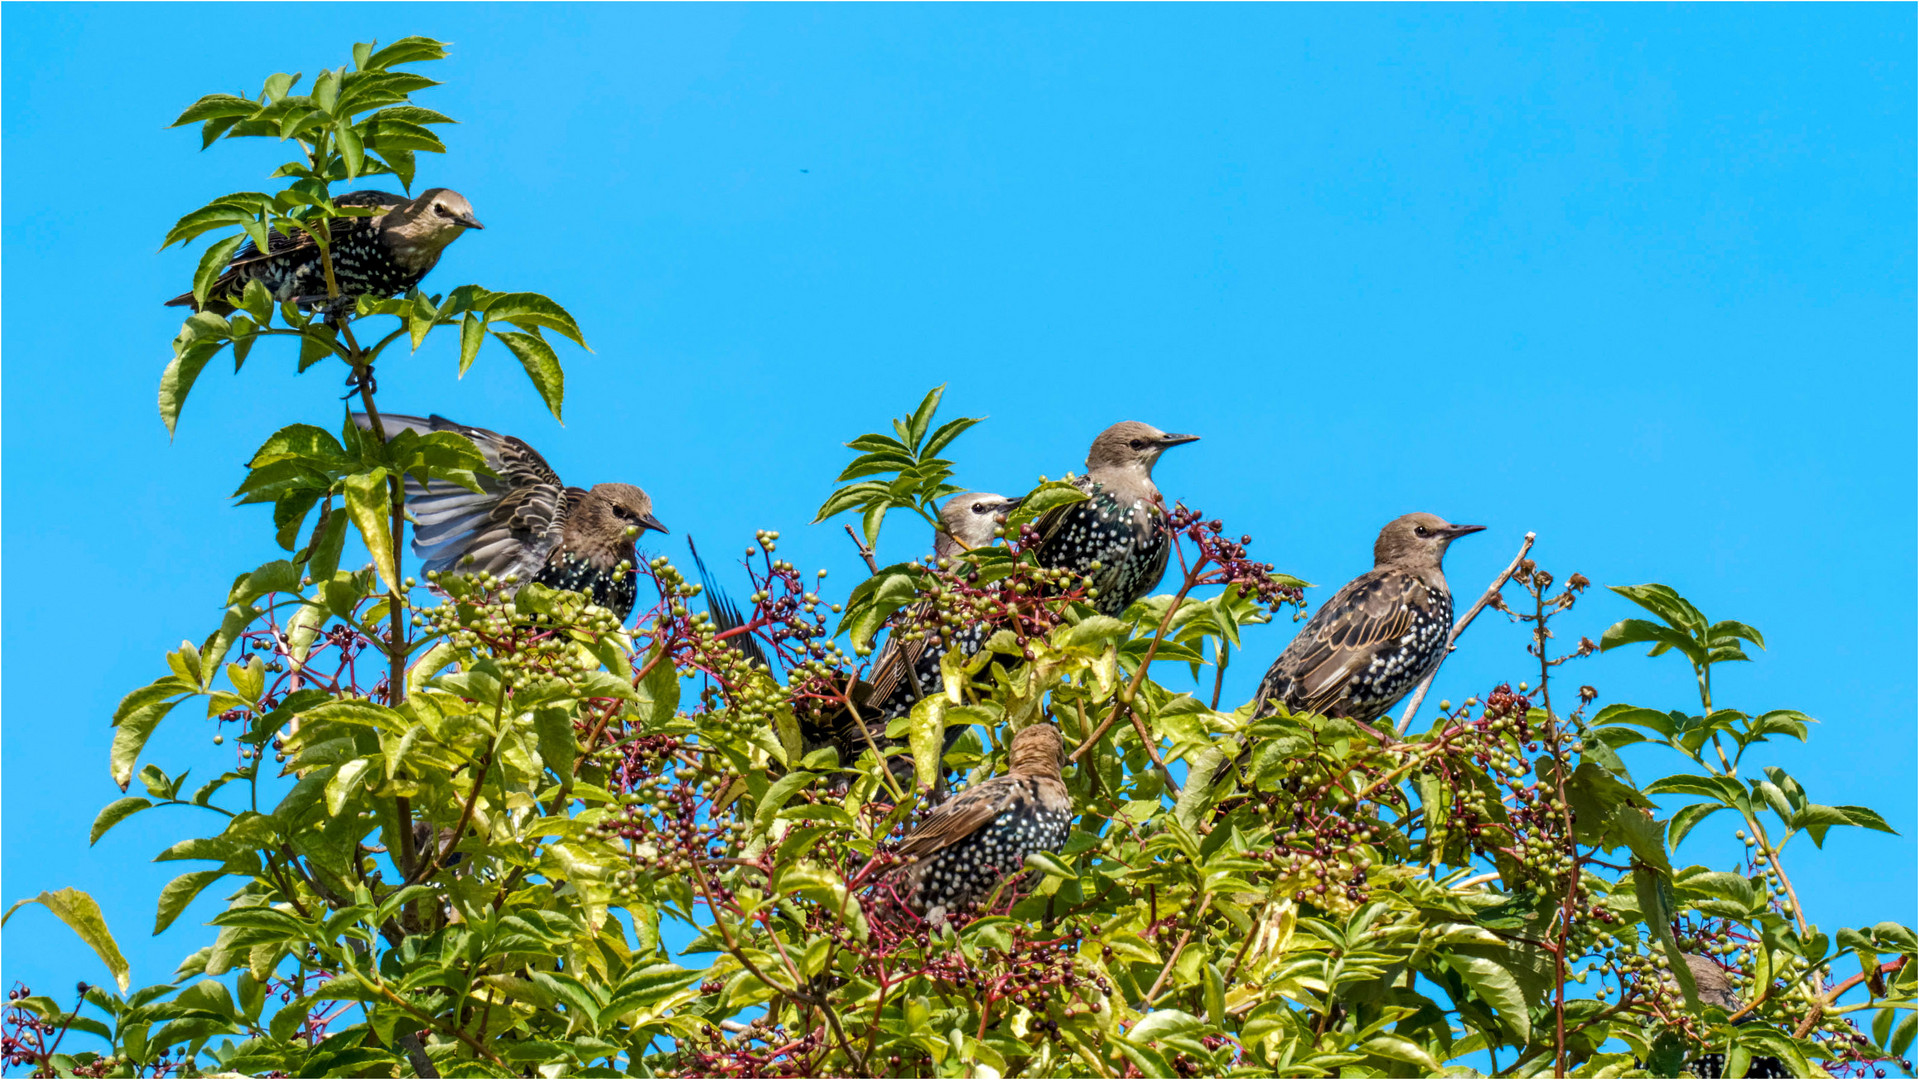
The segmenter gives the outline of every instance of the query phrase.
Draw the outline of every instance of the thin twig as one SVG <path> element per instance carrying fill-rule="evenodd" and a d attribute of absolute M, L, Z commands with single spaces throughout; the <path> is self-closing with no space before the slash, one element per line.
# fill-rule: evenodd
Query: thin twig
<path fill-rule="evenodd" d="M 1505 571 L 1500 574 L 1464 616 L 1455 623 L 1448 637 L 1446 652 L 1441 655 L 1441 663 L 1454 647 L 1457 641 L 1483 608 L 1494 600 L 1525 558 L 1536 538 L 1536 533 L 1527 532 L 1519 551 Z M 1396 727 L 1396 733 L 1402 736 L 1406 733 L 1412 721 L 1439 669 L 1438 663 L 1414 691 Z"/>
<path fill-rule="evenodd" d="M 848 536 L 854 543 L 859 553 L 868 567 L 871 574 L 877 574 L 879 569 L 872 549 L 857 536 L 849 523 L 843 526 Z"/>

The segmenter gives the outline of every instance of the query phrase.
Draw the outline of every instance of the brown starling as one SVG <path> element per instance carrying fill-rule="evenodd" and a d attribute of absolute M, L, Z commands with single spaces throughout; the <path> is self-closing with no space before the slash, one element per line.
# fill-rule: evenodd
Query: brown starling
<path fill-rule="evenodd" d="M 1002 880 L 1023 871 L 1026 857 L 1033 852 L 1060 852 L 1069 837 L 1073 817 L 1071 801 L 1061 775 L 1065 749 L 1060 733 L 1052 725 L 1041 723 L 1025 728 L 1013 737 L 1009 750 L 1010 768 L 1006 775 L 976 783 L 935 808 L 921 825 L 902 842 L 898 854 L 912 860 L 900 877 L 901 897 L 936 926 L 943 924 L 948 913 L 970 908 L 990 898 Z"/>
<path fill-rule="evenodd" d="M 897 629 L 888 639 L 869 668 L 869 675 L 857 696 L 859 723 L 844 711 L 833 721 L 830 742 L 837 748 L 843 765 L 853 763 L 871 744 L 884 754 L 901 746 L 901 741 L 885 737 L 889 722 L 907 714 L 922 697 L 942 692 L 941 657 L 945 650 L 935 638 L 904 640 Z M 941 527 L 935 534 L 934 551 L 936 560 L 949 560 L 963 551 L 992 545 L 1004 514 L 1017 507 L 1021 500 L 986 492 L 970 492 L 951 497 L 940 508 Z M 986 623 L 976 623 L 953 632 L 948 643 L 969 657 L 978 652 L 991 633 Z M 910 783 L 914 768 L 910 757 L 896 754 L 887 761 L 895 775 Z M 946 728 L 942 753 L 952 748 L 968 727 L 952 724 Z M 900 625 L 909 627 L 919 622 L 929 610 L 923 604 L 902 617 Z"/>
<path fill-rule="evenodd" d="M 428 571 L 513 575 L 554 588 L 582 592 L 624 620 L 631 612 L 637 593 L 634 568 L 638 562 L 633 530 L 668 531 L 653 514 L 649 496 L 636 486 L 620 483 L 599 484 L 588 490 L 566 486 L 538 452 L 520 439 L 433 416 L 428 419 L 385 413 L 380 416 L 389 436 L 404 428 L 418 432 L 455 431 L 471 439 L 497 476 L 480 478 L 481 494 L 443 481 L 426 486 L 410 475 L 406 482 L 407 510 L 417 525 L 412 547 Z M 355 422 L 368 427 L 365 414 L 355 414 Z"/>
<path fill-rule="evenodd" d="M 1276 704 L 1293 711 L 1370 722 L 1386 712 L 1428 674 L 1445 655 L 1452 622 L 1452 602 L 1440 564 L 1449 545 L 1455 538 L 1483 530 L 1482 526 L 1455 526 L 1431 514 L 1415 513 L 1397 518 L 1382 530 L 1375 544 L 1375 568 L 1343 586 L 1314 614 L 1269 669 L 1258 691 L 1255 715 L 1270 713 Z"/>
<path fill-rule="evenodd" d="M 1094 440 L 1086 462 L 1087 473 L 1073 481 L 1090 498 L 1050 511 L 1036 524 L 1041 536 L 1036 556 L 1040 566 L 1065 569 L 1085 577 L 1096 593 L 1091 604 L 1102 614 L 1117 616 L 1157 585 L 1168 563 L 1170 542 L 1165 523 L 1165 510 L 1152 477 L 1153 466 L 1165 449 L 1198 440 L 1196 435 L 1164 433 L 1145 423 L 1125 421 L 1108 428 Z"/>
<path fill-rule="evenodd" d="M 468 229 L 483 229 L 465 197 L 448 189 L 432 188 L 413 198 L 377 191 L 352 191 L 333 200 L 342 207 L 388 207 L 387 212 L 376 216 L 335 218 L 329 225 L 333 270 L 340 297 L 328 306 L 329 311 L 349 311 L 359 295 L 387 298 L 411 290 L 434 267 L 446 247 Z M 232 312 L 249 281 L 259 280 L 276 301 L 315 304 L 326 302 L 328 291 L 320 249 L 312 237 L 304 232 L 291 236 L 274 230 L 269 235 L 269 250 L 263 254 L 250 242 L 242 247 L 209 291 L 205 309 L 224 315 Z M 167 301 L 167 306 L 194 306 L 194 295 L 190 291 Z"/>
<path fill-rule="evenodd" d="M 1725 1010 L 1728 1015 L 1738 1012 L 1743 1006 L 1734 990 L 1727 970 L 1709 957 L 1689 952 L 1684 959 L 1693 977 L 1699 1002 L 1703 1005 L 1713 1005 Z M 1686 1065 L 1689 1075 L 1707 1080 L 1717 1080 L 1724 1075 L 1725 1054 L 1716 1051 L 1695 1055 Z M 1766 1055 L 1754 1055 L 1744 1075 L 1750 1078 L 1785 1078 L 1793 1075 L 1778 1058 Z"/>

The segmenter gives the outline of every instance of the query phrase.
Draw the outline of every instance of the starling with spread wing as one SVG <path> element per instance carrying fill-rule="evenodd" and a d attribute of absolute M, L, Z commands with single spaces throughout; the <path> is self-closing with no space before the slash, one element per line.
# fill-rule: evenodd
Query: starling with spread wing
<path fill-rule="evenodd" d="M 1110 426 L 1094 440 L 1086 462 L 1087 472 L 1073 482 L 1090 498 L 1049 511 L 1036 525 L 1040 534 L 1035 556 L 1042 567 L 1063 568 L 1084 577 L 1096 592 L 1091 604 L 1102 614 L 1117 616 L 1157 585 L 1168 563 L 1171 540 L 1165 524 L 1165 509 L 1152 476 L 1153 467 L 1164 450 L 1198 440 L 1196 435 L 1166 433 L 1142 422 L 1126 421 Z"/>
<path fill-rule="evenodd" d="M 1441 564 L 1449 544 L 1459 537 L 1483 530 L 1481 526 L 1453 525 L 1431 514 L 1415 513 L 1398 518 L 1384 527 L 1375 544 L 1375 568 L 1343 586 L 1312 616 L 1267 672 L 1256 697 L 1255 715 L 1270 713 L 1276 704 L 1293 711 L 1369 722 L 1384 714 L 1439 664 L 1447 649 L 1452 620 L 1452 602 Z"/>
<path fill-rule="evenodd" d="M 349 311 L 360 294 L 388 298 L 412 289 L 433 269 L 445 248 L 467 230 L 483 228 L 465 197 L 447 188 L 432 188 L 413 198 L 377 191 L 351 191 L 334 200 L 338 206 L 384 208 L 386 212 L 371 216 L 334 218 L 328 226 L 333 270 L 340 297 L 327 306 L 334 311 Z M 210 289 L 204 309 L 225 315 L 231 312 L 250 281 L 259 280 L 276 302 L 322 303 L 329 295 L 320 247 L 310 234 L 272 232 L 265 253 L 250 242 L 242 247 Z M 196 306 L 192 291 L 167 301 L 167 306 Z"/>
<path fill-rule="evenodd" d="M 583 593 L 624 620 L 631 613 L 637 593 L 634 569 L 638 561 L 633 531 L 668 530 L 653 514 L 651 500 L 641 488 L 623 483 L 603 483 L 588 489 L 566 486 L 538 452 L 521 439 L 435 417 L 425 418 L 383 413 L 380 420 L 389 436 L 404 428 L 419 432 L 453 431 L 470 438 L 496 476 L 479 478 L 480 493 L 443 481 L 425 484 L 409 474 L 406 481 L 407 510 L 417 525 L 412 547 L 428 571 L 491 574 Z M 355 414 L 355 422 L 368 428 L 365 414 Z"/>
<path fill-rule="evenodd" d="M 1007 774 L 974 784 L 935 808 L 903 842 L 897 852 L 911 861 L 900 876 L 900 896 L 935 926 L 943 925 L 949 913 L 973 907 L 990 898 L 1002 880 L 1023 872 L 1027 855 L 1038 852 L 1058 853 L 1067 842 L 1072 822 L 1072 804 L 1061 775 L 1066 750 L 1057 728 L 1043 722 L 1017 732 L 1009 748 L 1010 768 Z"/>

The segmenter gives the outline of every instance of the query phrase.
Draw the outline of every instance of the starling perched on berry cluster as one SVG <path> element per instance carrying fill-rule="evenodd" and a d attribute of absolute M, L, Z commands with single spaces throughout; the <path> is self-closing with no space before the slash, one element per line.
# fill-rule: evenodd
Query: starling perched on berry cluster
<path fill-rule="evenodd" d="M 889 638 L 871 665 L 867 692 L 862 700 L 863 719 L 883 732 L 886 722 L 906 714 L 920 698 L 941 691 L 940 659 L 942 651 L 932 637 L 908 641 L 896 632 Z M 935 561 L 951 560 L 961 552 L 991 545 L 1004 514 L 1016 508 L 1022 500 L 985 492 L 971 492 L 952 497 L 940 509 L 941 526 L 935 537 Z M 954 635 L 952 644 L 970 657 L 985 643 L 987 624 L 979 623 L 964 628 Z M 923 606 L 902 620 L 902 625 L 913 626 L 926 611 Z M 865 745 L 855 734 L 855 755 Z"/>
<path fill-rule="evenodd" d="M 1115 617 L 1157 585 L 1168 563 L 1171 542 L 1165 524 L 1165 510 L 1152 477 L 1153 466 L 1165 449 L 1198 440 L 1196 435 L 1164 433 L 1145 423 L 1126 421 L 1110 426 L 1094 440 L 1086 462 L 1087 473 L 1073 481 L 1090 498 L 1048 512 L 1036 525 L 1040 533 L 1036 558 L 1042 567 L 1067 570 L 1085 577 L 1097 594 L 1091 601 L 1098 612 Z"/>
<path fill-rule="evenodd" d="M 1734 990 L 1726 970 L 1708 956 L 1688 952 L 1684 959 L 1693 977 L 1699 1002 L 1725 1009 L 1729 1016 L 1744 1007 Z M 1686 1065 L 1689 1075 L 1706 1080 L 1717 1080 L 1725 1075 L 1725 1055 L 1719 1051 L 1695 1055 Z M 1785 1078 L 1793 1075 L 1779 1059 L 1766 1055 L 1753 1055 L 1744 1076 L 1751 1078 Z"/>
<path fill-rule="evenodd" d="M 340 297 L 327 306 L 330 312 L 349 311 L 360 294 L 387 298 L 411 290 L 436 264 L 444 249 L 468 229 L 483 229 L 466 198 L 447 188 L 432 188 L 411 199 L 381 191 L 350 191 L 334 200 L 341 207 L 388 207 L 384 215 L 334 218 L 329 224 L 331 259 Z M 205 309 L 224 315 L 232 312 L 249 281 L 259 280 L 276 301 L 318 304 L 327 301 L 328 291 L 320 248 L 311 235 L 303 232 L 291 236 L 273 230 L 265 254 L 250 242 L 241 248 L 209 291 Z M 194 306 L 195 298 L 190 291 L 167 301 L 167 306 Z"/>
<path fill-rule="evenodd" d="M 1061 775 L 1065 752 L 1062 736 L 1055 727 L 1043 723 L 1027 727 L 1012 737 L 1009 773 L 970 786 L 933 810 L 921 825 L 902 842 L 898 854 L 914 861 L 901 874 L 901 897 L 936 927 L 944 924 L 948 913 L 970 908 L 990 898 L 1002 880 L 1023 871 L 1026 856 L 1039 851 L 1059 853 L 1070 835 L 1072 804 Z"/>
<path fill-rule="evenodd" d="M 1415 513 L 1397 518 L 1382 530 L 1375 544 L 1375 568 L 1343 586 L 1312 616 L 1267 672 L 1256 697 L 1255 715 L 1270 713 L 1274 705 L 1283 705 L 1291 712 L 1307 712 L 1368 722 L 1382 715 L 1430 673 L 1445 655 L 1452 623 L 1452 601 L 1440 564 L 1449 545 L 1455 538 L 1483 530 L 1482 526 L 1452 525 L 1431 514 Z"/>
<path fill-rule="evenodd" d="M 434 416 L 427 418 L 382 413 L 382 425 L 390 435 L 404 428 L 418 432 L 455 431 L 473 441 L 496 476 L 479 478 L 481 494 L 443 481 L 425 485 L 410 475 L 406 482 L 407 509 L 417 525 L 412 547 L 429 572 L 485 573 L 582 593 L 623 620 L 631 613 L 637 593 L 634 571 L 638 558 L 633 537 L 646 530 L 668 531 L 653 514 L 649 496 L 637 486 L 607 482 L 586 490 L 565 485 L 539 452 L 520 439 Z M 356 424 L 371 426 L 364 414 L 355 414 Z"/>

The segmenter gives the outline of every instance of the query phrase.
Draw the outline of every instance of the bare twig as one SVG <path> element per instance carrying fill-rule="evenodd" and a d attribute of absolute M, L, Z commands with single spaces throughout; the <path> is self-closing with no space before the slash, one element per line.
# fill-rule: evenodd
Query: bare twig
<path fill-rule="evenodd" d="M 873 550 L 859 538 L 849 524 L 844 524 L 844 528 L 846 533 L 856 546 L 859 553 L 868 567 L 871 574 L 877 574 L 879 568 L 877 564 Z"/>
<path fill-rule="evenodd" d="M 1449 655 L 1455 644 L 1470 624 L 1483 609 L 1494 600 L 1525 558 L 1536 539 L 1536 533 L 1528 532 L 1525 536 L 1521 547 L 1509 566 L 1498 576 L 1474 605 L 1454 625 L 1449 635 L 1445 655 Z M 1432 670 L 1414 691 L 1396 727 L 1397 734 L 1404 736 L 1438 672 L 1439 664 Z M 1442 655 L 1441 664 L 1446 656 Z"/>

